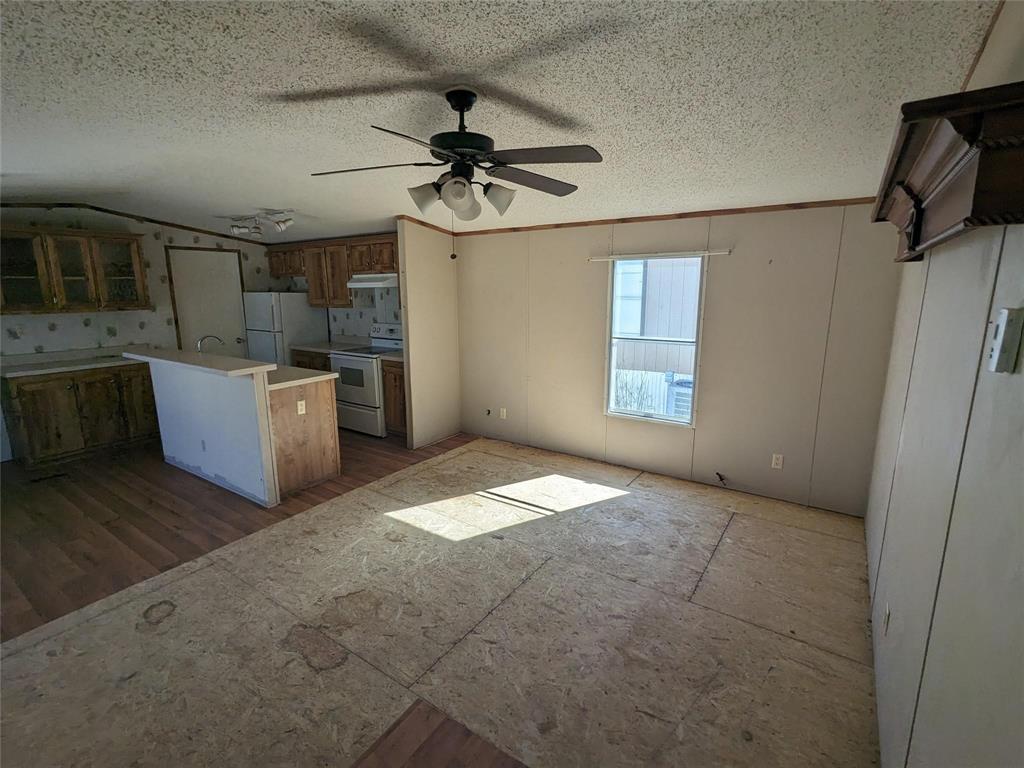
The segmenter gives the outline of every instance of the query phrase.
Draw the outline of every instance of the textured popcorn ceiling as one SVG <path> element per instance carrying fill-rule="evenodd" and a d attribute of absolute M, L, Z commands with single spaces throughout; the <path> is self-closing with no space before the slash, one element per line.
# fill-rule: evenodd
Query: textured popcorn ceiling
<path fill-rule="evenodd" d="M 435 168 L 412 168 L 313 179 L 308 172 L 360 165 L 428 160 L 425 151 L 369 129 L 370 122 L 424 138 L 455 126 L 455 118 L 440 94 L 451 83 L 479 84 L 481 99 L 468 117 L 470 129 L 491 135 L 499 148 L 582 142 L 594 144 L 606 158 L 602 165 L 530 167 L 580 185 L 580 191 L 562 200 L 523 188 L 504 218 L 484 204 L 484 215 L 459 230 L 870 195 L 876 190 L 901 102 L 958 90 L 994 10 L 994 2 L 800 3 L 304 3 L 24 3 L 7 1 L 2 4 L 2 182 L 4 199 L 81 201 L 222 231 L 226 224 L 213 216 L 270 207 L 295 207 L 302 215 L 281 240 L 392 229 L 395 213 L 418 215 L 404 188 L 435 179 Z M 425 76 L 435 83 L 438 93 L 376 95 L 311 104 L 275 103 L 259 98 L 269 91 L 358 85 L 379 80 Z M 359 20 L 372 20 L 431 50 L 439 66 L 420 73 L 349 31 Z M 566 111 L 587 127 L 560 130 L 486 97 L 487 81 Z M 538 43 L 582 25 L 598 32 L 588 41 L 554 55 Z M 500 56 L 526 49 L 534 55 L 499 74 L 487 71 Z M 428 219 L 448 226 L 450 213 L 435 209 Z"/>

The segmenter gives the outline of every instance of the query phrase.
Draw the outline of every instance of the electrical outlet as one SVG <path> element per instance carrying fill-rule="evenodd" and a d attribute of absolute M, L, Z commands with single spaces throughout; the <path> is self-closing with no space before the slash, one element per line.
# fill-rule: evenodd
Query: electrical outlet
<path fill-rule="evenodd" d="M 298 400 L 297 403 L 297 415 L 304 415 L 306 412 L 306 400 Z"/>
<path fill-rule="evenodd" d="M 771 468 L 781 470 L 783 467 L 784 459 L 784 455 L 776 453 L 772 455 Z"/>
<path fill-rule="evenodd" d="M 499 413 L 499 418 L 505 420 L 503 419 L 507 419 L 507 410 L 505 407 L 501 407 Z"/>

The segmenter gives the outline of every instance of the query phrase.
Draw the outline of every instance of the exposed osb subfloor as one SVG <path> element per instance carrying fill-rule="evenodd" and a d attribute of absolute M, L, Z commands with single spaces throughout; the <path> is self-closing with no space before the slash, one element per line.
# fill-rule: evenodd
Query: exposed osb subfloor
<path fill-rule="evenodd" d="M 4 765 L 344 765 L 356 759 L 419 697 L 529 766 L 865 766 L 877 761 L 863 538 L 860 520 L 492 440 L 478 440 L 355 490 L 15 639 L 3 646 Z"/>

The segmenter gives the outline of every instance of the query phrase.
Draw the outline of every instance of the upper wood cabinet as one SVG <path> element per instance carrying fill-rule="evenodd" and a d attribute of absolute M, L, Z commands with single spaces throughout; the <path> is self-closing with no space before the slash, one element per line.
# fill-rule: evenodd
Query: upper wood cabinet
<path fill-rule="evenodd" d="M 98 299 L 95 287 L 90 251 L 91 246 L 88 238 L 79 236 L 58 236 L 48 235 L 46 239 L 54 296 L 57 306 L 69 311 L 96 309 L 98 305 Z"/>
<path fill-rule="evenodd" d="M 0 309 L 5 312 L 26 312 L 53 311 L 54 297 L 50 284 L 42 234 L 4 231 L 0 237 Z"/>
<path fill-rule="evenodd" d="M 302 270 L 308 282 L 308 301 L 311 306 L 348 308 L 352 306 L 351 293 L 347 285 L 353 275 L 373 273 L 398 271 L 397 238 L 394 234 L 375 235 L 309 243 L 297 251 L 297 244 L 291 244 L 267 251 L 272 270 L 290 268 L 283 265 L 290 254 L 301 253 Z"/>
<path fill-rule="evenodd" d="M 147 304 L 145 273 L 142 262 L 138 239 L 129 237 L 104 237 L 92 238 L 93 260 L 101 308 L 138 308 Z"/>
<path fill-rule="evenodd" d="M 342 244 L 325 248 L 327 264 L 327 286 L 328 306 L 335 307 L 352 307 L 351 295 L 347 284 L 352 273 L 350 266 L 348 248 Z"/>
<path fill-rule="evenodd" d="M 391 241 L 384 241 L 386 242 L 372 243 L 370 247 L 371 271 L 387 273 L 396 271 L 395 243 Z"/>
<path fill-rule="evenodd" d="M 351 274 L 360 274 L 373 272 L 372 261 L 372 247 L 370 243 L 356 243 L 348 246 L 349 262 L 349 266 Z"/>
<path fill-rule="evenodd" d="M 0 252 L 0 308 L 5 313 L 73 312 L 149 308 L 139 236 L 102 234 L 82 232 L 37 232 L 4 230 Z"/>
<path fill-rule="evenodd" d="M 302 248 L 284 251 L 272 251 L 267 254 L 270 275 L 275 278 L 281 278 L 305 275 L 305 269 Z"/>
<path fill-rule="evenodd" d="M 328 282 L 326 254 L 324 248 L 308 248 L 303 251 L 303 257 L 305 272 L 308 284 L 308 302 L 310 306 L 328 307 L 328 297 L 327 290 Z"/>

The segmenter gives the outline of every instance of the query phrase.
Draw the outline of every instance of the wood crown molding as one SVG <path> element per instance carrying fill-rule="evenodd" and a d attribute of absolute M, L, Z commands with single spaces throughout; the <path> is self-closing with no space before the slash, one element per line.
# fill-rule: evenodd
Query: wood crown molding
<path fill-rule="evenodd" d="M 629 217 L 602 219 L 535 225 L 454 232 L 444 228 L 404 214 L 397 215 L 395 219 L 411 222 L 446 235 L 458 237 L 535 231 L 544 230 L 620 224 L 628 224 L 753 213 L 758 213 L 870 204 L 876 202 L 874 197 L 851 198 L 730 208 Z"/>
<path fill-rule="evenodd" d="M 65 202 L 0 202 L 0 208 L 23 209 L 82 209 L 129 219 L 142 223 L 147 223 L 206 235 L 229 240 L 267 247 L 267 243 L 259 240 L 251 239 L 186 225 L 161 220 L 142 215 L 134 214 L 85 203 Z"/>

